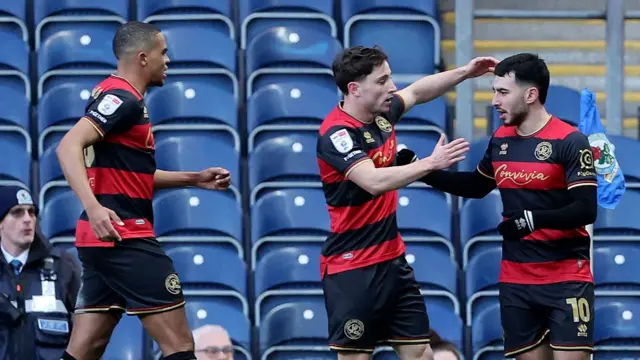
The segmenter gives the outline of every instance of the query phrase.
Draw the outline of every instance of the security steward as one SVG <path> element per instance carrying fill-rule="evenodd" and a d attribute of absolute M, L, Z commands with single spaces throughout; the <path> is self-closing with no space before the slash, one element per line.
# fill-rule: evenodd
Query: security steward
<path fill-rule="evenodd" d="M 32 200 L 31 194 L 23 188 L 11 186 L 0 187 L 0 246 L 2 253 L 0 257 L 0 359 L 7 360 L 59 360 L 64 352 L 70 336 L 72 315 L 80 284 L 80 271 L 72 255 L 52 248 L 36 229 L 38 210 Z"/>

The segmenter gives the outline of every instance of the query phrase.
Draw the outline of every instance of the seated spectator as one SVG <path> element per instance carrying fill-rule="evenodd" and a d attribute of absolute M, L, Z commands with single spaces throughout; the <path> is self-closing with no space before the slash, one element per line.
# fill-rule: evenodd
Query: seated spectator
<path fill-rule="evenodd" d="M 195 352 L 197 360 L 233 360 L 234 349 L 228 333 L 224 328 L 218 325 L 205 325 L 194 330 L 193 334 L 195 345 Z"/>

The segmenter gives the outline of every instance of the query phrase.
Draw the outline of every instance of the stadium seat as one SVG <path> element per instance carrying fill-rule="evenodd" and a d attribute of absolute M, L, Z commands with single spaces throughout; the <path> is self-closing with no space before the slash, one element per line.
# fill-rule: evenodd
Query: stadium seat
<path fill-rule="evenodd" d="M 251 42 L 255 37 L 271 28 L 281 26 L 297 26 L 311 29 L 316 32 L 323 32 L 335 38 L 338 32 L 334 14 L 334 0 L 240 0 L 238 3 L 240 20 L 241 34 L 241 49 L 246 49 L 247 44 Z"/>
<path fill-rule="evenodd" d="M 209 1 L 205 0 L 189 0 L 177 2 L 173 0 L 139 0 L 136 2 L 137 8 L 137 20 L 155 24 L 163 30 L 170 29 L 175 26 L 185 27 L 200 28 L 208 27 L 235 40 L 235 27 L 232 20 L 233 16 L 232 0 L 226 0 Z"/>
<path fill-rule="evenodd" d="M 51 244 L 59 243 L 71 243 L 75 241 L 75 234 L 77 222 L 81 214 L 84 210 L 82 204 L 72 190 L 68 189 L 69 190 L 61 192 L 55 196 L 51 196 L 50 200 L 41 208 L 40 222 L 41 230 Z"/>
<path fill-rule="evenodd" d="M 626 191 L 622 197 L 620 202 L 617 206 L 615 210 L 611 210 L 599 207 L 596 221 L 594 224 L 594 241 L 640 241 L 640 224 L 637 220 L 635 215 L 638 209 L 638 204 L 640 204 L 640 192 L 632 191 Z"/>
<path fill-rule="evenodd" d="M 115 56 L 112 51 L 112 45 L 113 31 L 103 27 L 94 27 L 90 28 L 57 32 L 45 40 L 37 53 L 38 69 L 38 86 L 37 95 L 39 99 L 43 96 L 44 92 L 56 86 L 82 79 L 86 80 L 91 79 L 95 85 L 115 71 L 117 65 Z"/>
<path fill-rule="evenodd" d="M 500 308 L 496 297 L 496 301 L 484 309 L 474 317 L 471 329 L 471 336 L 472 352 L 474 355 L 473 359 L 484 360 L 490 358 L 495 359 L 504 358 L 503 353 L 504 349 L 503 340 L 503 333 L 501 323 Z"/>
<path fill-rule="evenodd" d="M 156 194 L 153 201 L 154 217 L 154 229 L 159 241 L 166 243 L 215 243 L 215 246 L 232 249 L 242 258 L 244 254 L 242 243 L 243 235 L 241 207 L 235 199 L 221 192 L 194 188 L 183 188 L 160 191 Z"/>
<path fill-rule="evenodd" d="M 497 299 L 498 294 L 497 287 L 500 273 L 502 250 L 500 246 L 493 246 L 495 247 L 485 249 L 470 260 L 467 267 L 464 272 L 465 276 L 466 294 L 467 298 L 466 305 L 467 325 L 471 326 L 476 315 L 482 312 Z"/>
<path fill-rule="evenodd" d="M 101 28 L 107 30 L 113 35 L 118 27 L 129 19 L 129 0 L 115 0 L 106 2 L 101 0 L 84 0 L 80 1 L 72 0 L 34 0 L 35 47 L 36 51 L 50 37 L 59 32 L 70 31 L 76 31 L 88 28 Z"/>
<path fill-rule="evenodd" d="M 630 138 L 625 136 L 607 135 L 608 139 L 614 145 L 614 153 L 625 178 L 626 187 L 630 189 L 640 189 L 640 167 L 637 163 L 637 157 L 640 152 L 640 140 Z"/>
<path fill-rule="evenodd" d="M 296 302 L 282 305 L 265 316 L 259 329 L 259 349 L 262 360 L 283 359 L 296 359 L 312 357 L 316 359 L 324 359 L 335 358 L 335 354 L 331 354 L 327 345 L 328 331 L 328 322 L 324 305 L 306 302 Z"/>
<path fill-rule="evenodd" d="M 636 296 L 640 297 L 640 279 L 637 275 L 638 267 L 640 263 L 640 250 L 636 244 L 626 242 L 622 243 L 598 242 L 594 245 L 593 258 L 594 279 L 596 286 L 596 290 L 599 295 L 616 296 Z"/>
<path fill-rule="evenodd" d="M 91 95 L 92 88 L 87 85 L 89 84 L 74 83 L 61 84 L 53 88 L 46 93 L 39 102 L 38 111 L 37 127 L 38 139 L 38 157 L 42 157 L 44 153 L 54 145 L 60 141 L 65 134 L 85 113 L 85 109 Z M 60 106 L 60 104 L 65 104 L 65 106 Z"/>
<path fill-rule="evenodd" d="M 398 194 L 397 216 L 398 228 L 405 242 L 425 244 L 424 245 L 456 262 L 455 250 L 452 241 L 451 225 L 452 221 L 452 212 L 449 195 L 431 188 L 401 188 Z"/>
<path fill-rule="evenodd" d="M 282 304 L 298 302 L 311 302 L 324 305 L 322 286 L 320 280 L 320 267 L 319 262 L 321 246 L 300 245 L 298 246 L 284 247 L 270 252 L 259 259 L 255 271 L 255 308 L 254 313 L 256 326 L 259 326 L 264 315 Z"/>
<path fill-rule="evenodd" d="M 38 163 L 39 167 L 39 180 L 38 184 L 39 192 L 39 198 L 38 203 L 40 207 L 44 207 L 50 198 L 54 196 L 60 192 L 69 190 L 69 186 L 65 178 L 61 168 L 59 162 L 56 152 L 57 143 L 49 147 L 40 158 Z"/>
<path fill-rule="evenodd" d="M 472 172 L 476 170 L 477 167 L 483 158 L 488 146 L 490 137 L 481 137 L 473 140 L 470 144 L 470 149 L 466 156 L 464 160 L 460 162 L 458 167 L 458 171 Z"/>
<path fill-rule="evenodd" d="M 247 295 L 247 276 L 246 265 L 243 259 L 232 253 L 227 253 L 209 244 L 195 244 L 186 246 L 177 246 L 166 249 L 166 253 L 173 261 L 176 271 L 179 276 L 184 296 L 209 297 L 215 297 L 218 302 L 230 305 L 242 310 L 245 316 L 249 315 Z"/>
<path fill-rule="evenodd" d="M 341 5 L 341 16 L 344 34 L 344 46 L 349 47 L 359 45 L 367 46 L 380 45 L 385 51 L 389 57 L 389 63 L 394 74 L 394 78 L 400 78 L 400 75 L 421 75 L 432 74 L 440 61 L 440 44 L 441 36 L 438 21 L 438 2 L 433 0 L 424 0 L 408 2 L 400 2 L 393 0 L 342 0 Z M 412 54 L 408 58 L 405 54 Z"/>
<path fill-rule="evenodd" d="M 14 0 L 12 1 L 6 1 L 0 2 L 0 32 L 12 34 L 22 39 L 27 44 L 29 37 L 29 32 L 27 24 L 27 0 Z"/>
<path fill-rule="evenodd" d="M 623 359 L 636 357 L 640 348 L 637 343 L 640 341 L 640 327 L 638 324 L 637 318 L 640 313 L 640 301 L 638 297 L 629 297 L 624 299 L 624 301 L 616 300 L 612 301 L 596 297 L 595 312 L 594 340 L 599 357 L 606 359 Z"/>
<path fill-rule="evenodd" d="M 237 46 L 234 40 L 214 29 L 177 26 L 162 30 L 166 40 L 169 60 L 166 83 L 179 82 L 185 82 L 190 88 L 199 89 L 204 89 L 204 84 L 222 89 L 232 94 L 238 100 L 239 90 L 237 76 Z M 160 88 L 154 88 L 149 91 L 149 95 L 156 91 Z"/>
<path fill-rule="evenodd" d="M 251 208 L 251 238 L 252 250 L 251 259 L 252 269 L 254 269 L 258 259 L 272 247 L 278 248 L 305 243 L 323 243 L 330 232 L 330 222 L 323 191 L 319 189 L 290 188 L 271 192 L 262 196 Z"/>
<path fill-rule="evenodd" d="M 221 325 L 228 333 L 236 352 L 236 358 L 242 360 L 242 357 L 238 358 L 237 355 L 243 356 L 245 360 L 250 360 L 251 356 L 249 352 L 251 345 L 251 326 L 248 318 L 241 311 L 231 306 L 216 301 L 215 297 L 201 296 L 197 297 L 187 297 L 187 301 L 185 308 L 189 325 L 192 330 L 207 325 Z"/>
<path fill-rule="evenodd" d="M 248 44 L 246 52 L 247 100 L 251 97 L 253 93 L 263 87 L 276 83 L 296 81 L 315 83 L 328 89 L 338 91 L 333 78 L 332 63 L 336 55 L 343 49 L 341 42 L 327 34 L 303 27 L 285 26 L 271 28 L 258 35 Z"/>
<path fill-rule="evenodd" d="M 465 269 L 467 265 L 475 255 L 486 247 L 500 246 L 503 237 L 497 232 L 497 227 L 502 220 L 502 212 L 503 206 L 499 192 L 495 190 L 482 199 L 467 199 L 460 211 L 460 245 L 462 252 L 462 269 Z"/>
<path fill-rule="evenodd" d="M 162 87 L 148 96 L 145 102 L 156 138 L 156 142 L 160 141 L 160 136 L 172 136 L 185 132 L 190 133 L 213 132 L 216 136 L 225 135 L 230 138 L 226 141 L 231 143 L 236 152 L 240 152 L 240 138 L 238 130 L 237 108 L 233 95 L 211 84 L 199 83 L 186 84 L 182 82 L 173 82 Z"/>
<path fill-rule="evenodd" d="M 321 187 L 316 151 L 317 133 L 292 133 L 291 135 L 273 138 L 261 143 L 249 156 L 249 185 L 251 193 L 250 198 L 250 204 L 253 205 L 262 192 L 279 188 L 304 187 L 310 188 Z"/>
<path fill-rule="evenodd" d="M 31 92 L 29 62 L 29 55 L 30 51 L 28 43 L 21 38 L 12 33 L 0 32 L 0 41 L 4 50 L 0 56 L 0 86 L 5 87 L 10 87 L 21 93 L 30 101 L 31 99 Z"/>
<path fill-rule="evenodd" d="M 29 101 L 25 96 L 24 92 L 17 89 L 0 83 L 0 106 L 3 110 L 0 114 L 0 143 L 6 144 L 10 143 L 17 148 L 22 146 L 28 154 L 31 154 L 32 148 L 32 143 L 30 133 L 30 105 Z"/>
<path fill-rule="evenodd" d="M 580 121 L 580 93 L 572 88 L 560 85 L 550 85 L 545 103 L 545 107 L 549 113 L 572 125 L 577 126 Z M 487 110 L 490 112 L 492 121 L 492 127 L 487 129 L 492 133 L 500 127 L 502 123 L 495 109 L 490 105 Z"/>
<path fill-rule="evenodd" d="M 417 243 L 409 242 L 407 246 L 405 257 L 409 265 L 413 268 L 416 280 L 421 285 L 421 292 L 429 305 L 428 307 L 437 306 L 460 316 L 460 305 L 458 299 L 458 268 L 456 263 L 451 259 L 449 255 L 434 251 L 430 248 Z"/>
<path fill-rule="evenodd" d="M 418 158 L 424 158 L 430 156 L 440 136 L 440 133 L 430 132 L 423 132 L 403 129 L 402 127 L 398 126 L 396 130 L 397 151 L 407 148 L 415 152 Z"/>
<path fill-rule="evenodd" d="M 30 154 L 25 151 L 24 144 L 7 143 L 2 145 L 3 156 L 11 161 L 3 161 L 3 163 L 0 167 L 0 186 L 5 186 L 9 185 L 20 186 L 30 189 L 31 185 L 31 172 L 32 160 Z"/>
<path fill-rule="evenodd" d="M 137 316 L 131 316 L 123 315 L 118 324 L 115 328 L 108 344 L 106 350 L 101 359 L 104 360 L 135 360 L 143 358 L 144 349 L 144 329 L 140 321 Z"/>
<path fill-rule="evenodd" d="M 331 88 L 324 87 L 314 83 L 296 81 L 267 85 L 256 91 L 247 101 L 247 132 L 249 133 L 248 148 L 250 153 L 262 141 L 294 132 L 311 132 L 316 135 L 322 121 L 338 104 L 340 98 L 335 90 L 335 86 Z"/>
<path fill-rule="evenodd" d="M 448 116 L 447 103 L 445 97 L 439 97 L 429 102 L 412 107 L 410 110 L 403 115 L 400 121 L 396 126 L 396 130 L 406 130 L 417 131 L 434 132 L 438 134 L 447 134 L 447 121 Z"/>

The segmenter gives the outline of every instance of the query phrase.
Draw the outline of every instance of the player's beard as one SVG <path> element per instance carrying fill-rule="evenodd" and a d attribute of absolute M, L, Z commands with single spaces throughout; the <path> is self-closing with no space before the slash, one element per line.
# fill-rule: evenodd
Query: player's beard
<path fill-rule="evenodd" d="M 508 113 L 509 117 L 508 123 L 503 124 L 506 126 L 520 126 L 525 120 L 528 114 L 528 110 L 526 104 L 523 103 L 516 107 Z"/>

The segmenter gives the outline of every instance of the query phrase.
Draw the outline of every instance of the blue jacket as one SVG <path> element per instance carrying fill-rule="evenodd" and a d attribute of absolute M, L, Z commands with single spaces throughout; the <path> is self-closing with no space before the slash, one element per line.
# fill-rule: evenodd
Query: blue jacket
<path fill-rule="evenodd" d="M 80 267 L 71 254 L 51 248 L 49 244 L 36 236 L 31 246 L 27 261 L 20 274 L 16 276 L 2 254 L 0 254 L 0 359 L 9 360 L 27 359 L 42 360 L 59 360 L 66 348 L 71 332 L 71 321 L 76 299 L 80 285 Z"/>

